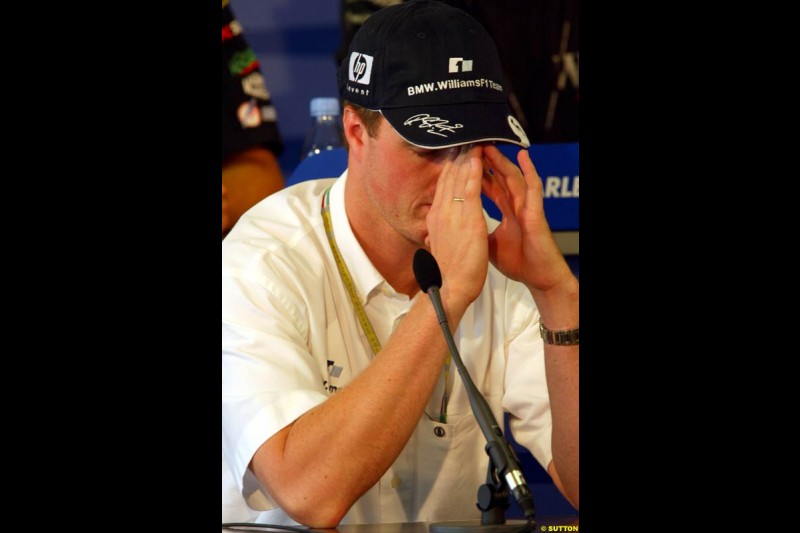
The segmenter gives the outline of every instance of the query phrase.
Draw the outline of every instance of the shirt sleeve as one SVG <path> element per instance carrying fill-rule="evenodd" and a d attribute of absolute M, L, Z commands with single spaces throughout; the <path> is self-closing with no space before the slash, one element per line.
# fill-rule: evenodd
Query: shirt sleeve
<path fill-rule="evenodd" d="M 319 358 L 312 357 L 308 345 L 307 293 L 300 289 L 295 277 L 304 270 L 303 258 L 282 257 L 266 252 L 258 253 L 245 243 L 240 256 L 253 258 L 223 269 L 222 285 L 223 303 L 222 330 L 222 415 L 223 453 L 248 505 L 255 510 L 267 510 L 275 507 L 266 490 L 247 468 L 255 452 L 268 439 L 308 410 L 325 401 L 328 396 L 324 388 L 327 368 L 320 368 Z"/>
<path fill-rule="evenodd" d="M 540 316 L 530 292 L 521 283 L 509 281 L 505 312 L 507 317 L 508 337 L 508 357 L 503 408 L 509 415 L 509 424 L 515 440 L 521 445 L 527 448 L 545 470 L 552 459 L 551 439 L 552 431 L 552 419 L 550 411 L 550 404 L 544 364 L 544 348 L 538 325 Z"/>

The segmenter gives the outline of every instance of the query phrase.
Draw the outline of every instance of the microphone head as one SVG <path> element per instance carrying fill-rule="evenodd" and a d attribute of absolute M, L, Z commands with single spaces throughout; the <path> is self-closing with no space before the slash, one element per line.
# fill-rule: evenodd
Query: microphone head
<path fill-rule="evenodd" d="M 422 291 L 427 293 L 429 288 L 433 286 L 441 287 L 442 281 L 441 273 L 438 264 L 432 254 L 423 248 L 419 248 L 415 253 L 413 259 L 413 268 L 415 277 Z"/>

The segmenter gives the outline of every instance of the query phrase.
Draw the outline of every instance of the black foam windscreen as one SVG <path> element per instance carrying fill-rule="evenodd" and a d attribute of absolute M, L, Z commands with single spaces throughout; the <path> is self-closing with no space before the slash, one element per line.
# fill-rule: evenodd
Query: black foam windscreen
<path fill-rule="evenodd" d="M 415 253 L 413 259 L 413 268 L 416 279 L 422 291 L 427 293 L 428 289 L 432 286 L 441 287 L 442 281 L 441 272 L 437 262 L 430 252 L 420 247 Z"/>

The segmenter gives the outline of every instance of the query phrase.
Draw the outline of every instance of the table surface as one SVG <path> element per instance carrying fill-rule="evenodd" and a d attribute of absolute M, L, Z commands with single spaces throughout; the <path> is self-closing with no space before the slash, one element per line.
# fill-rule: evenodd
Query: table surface
<path fill-rule="evenodd" d="M 341 525 L 334 529 L 307 529 L 309 532 L 324 533 L 429 533 L 430 523 L 393 523 L 391 524 L 375 524 Z M 579 520 L 577 516 L 557 516 L 553 517 L 540 517 L 535 520 L 536 526 L 533 531 L 542 531 L 542 527 L 553 526 L 573 526 L 573 529 L 567 527 L 555 529 L 551 531 L 578 531 Z M 238 526 L 234 528 L 223 528 L 222 532 L 231 533 L 239 531 L 284 532 L 288 530 L 264 527 Z M 525 521 L 515 520 L 508 520 L 507 524 L 515 524 L 524 525 Z M 470 521 L 470 524 L 479 525 L 479 520 Z M 475 527 L 475 532 L 479 533 L 482 529 Z M 433 522 L 437 524 L 447 524 L 447 522 Z M 296 526 L 300 529 L 306 529 L 301 526 Z"/>

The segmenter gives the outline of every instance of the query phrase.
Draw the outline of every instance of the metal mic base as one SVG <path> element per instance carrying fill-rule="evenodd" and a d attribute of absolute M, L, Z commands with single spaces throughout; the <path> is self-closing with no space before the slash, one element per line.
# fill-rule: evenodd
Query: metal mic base
<path fill-rule="evenodd" d="M 535 524 L 531 524 L 529 529 L 522 529 L 528 522 L 525 520 L 512 520 L 508 521 L 504 524 L 482 524 L 479 519 L 472 521 L 450 521 L 433 523 L 429 525 L 429 529 L 430 533 L 510 533 L 514 532 L 519 533 L 523 531 L 534 531 Z"/>

